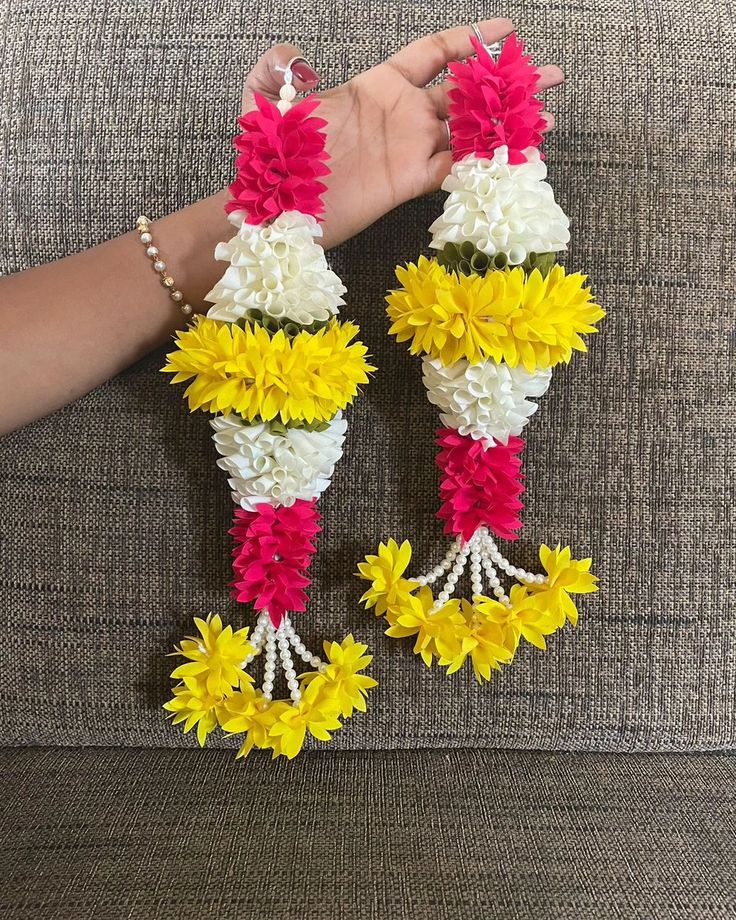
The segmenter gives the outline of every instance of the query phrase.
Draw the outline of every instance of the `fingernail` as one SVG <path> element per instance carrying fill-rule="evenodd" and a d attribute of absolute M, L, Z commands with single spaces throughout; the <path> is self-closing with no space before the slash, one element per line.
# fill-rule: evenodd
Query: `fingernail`
<path fill-rule="evenodd" d="M 318 83 L 320 78 L 316 71 L 304 60 L 300 60 L 295 62 L 292 66 L 292 70 L 295 76 L 304 83 L 312 85 Z"/>

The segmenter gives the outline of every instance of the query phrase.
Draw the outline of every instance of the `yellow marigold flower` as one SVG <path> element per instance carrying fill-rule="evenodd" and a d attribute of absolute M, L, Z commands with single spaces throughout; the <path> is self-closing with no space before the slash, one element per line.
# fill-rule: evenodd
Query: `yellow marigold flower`
<path fill-rule="evenodd" d="M 173 688 L 173 698 L 163 704 L 163 708 L 173 714 L 172 722 L 174 725 L 184 722 L 184 734 L 188 733 L 192 728 L 197 727 L 197 738 L 200 746 L 204 746 L 207 737 L 218 724 L 217 715 L 217 708 L 221 701 L 221 697 L 216 697 L 209 693 L 203 681 L 194 678 L 185 683 L 181 683 Z"/>
<path fill-rule="evenodd" d="M 339 718 L 340 706 L 337 700 L 329 698 L 324 692 L 324 681 L 320 680 L 321 674 L 307 685 L 298 705 L 286 704 L 286 709 L 280 712 L 278 718 L 270 728 L 268 738 L 274 752 L 274 756 L 283 755 L 292 760 L 302 749 L 307 731 L 319 740 L 330 741 L 332 737 L 330 733 L 342 727 Z"/>
<path fill-rule="evenodd" d="M 447 661 L 453 661 L 461 654 L 464 635 L 467 631 L 467 624 L 460 610 L 460 602 L 456 599 L 452 599 L 437 611 L 431 612 L 434 602 L 431 589 L 426 586 L 421 588 L 417 594 L 408 596 L 406 604 L 394 611 L 395 622 L 386 631 L 386 635 L 396 638 L 402 638 L 416 635 L 414 653 L 420 655 L 427 666 L 431 666 L 435 658 Z"/>
<path fill-rule="evenodd" d="M 322 672 L 312 672 L 304 676 L 304 685 L 307 686 L 319 677 L 323 678 L 320 695 L 338 702 L 340 714 L 349 719 L 355 710 L 366 712 L 366 699 L 368 691 L 377 686 L 377 680 L 360 673 L 373 661 L 372 656 L 366 655 L 367 646 L 356 642 L 351 633 L 341 643 L 324 641 L 324 649 L 328 663 Z"/>
<path fill-rule="evenodd" d="M 563 266 L 555 265 L 545 278 L 537 269 L 527 276 L 522 268 L 489 272 L 484 276 L 451 273 L 434 261 L 421 257 L 417 263 L 397 268 L 396 274 L 403 287 L 388 294 L 388 315 L 393 321 L 390 331 L 400 341 L 412 340 L 410 350 L 413 354 L 428 353 L 447 366 L 463 358 L 474 364 L 488 357 L 513 367 L 522 364 L 529 372 L 569 361 L 573 350 L 586 351 L 581 334 L 597 332 L 594 323 L 606 315 L 599 305 L 592 302 L 585 275 L 577 273 L 566 275 Z"/>
<path fill-rule="evenodd" d="M 174 374 L 172 384 L 192 380 L 185 392 L 191 410 L 200 409 L 226 415 L 236 412 L 248 421 L 280 419 L 284 424 L 294 421 L 327 421 L 352 401 L 360 384 L 368 383 L 368 373 L 376 369 L 366 361 L 366 347 L 360 342 L 350 343 L 359 330 L 355 324 L 334 322 L 314 333 L 301 332 L 291 339 L 281 330 L 272 336 L 260 325 L 246 323 L 244 327 L 199 316 L 188 328 L 177 335 L 177 349 L 169 354 L 163 371 Z"/>
<path fill-rule="evenodd" d="M 228 693 L 242 681 L 251 679 L 242 668 L 247 656 L 254 653 L 254 647 L 247 641 L 248 627 L 234 632 L 231 626 L 223 627 L 220 615 L 209 615 L 205 621 L 200 618 L 193 619 L 201 636 L 187 636 L 172 654 L 188 658 L 188 662 L 177 667 L 171 674 L 172 678 L 181 680 L 192 689 L 202 681 L 210 696 L 221 697 Z"/>
<path fill-rule="evenodd" d="M 543 544 L 539 552 L 541 562 L 547 574 L 545 583 L 529 585 L 529 589 L 535 596 L 535 603 L 540 607 L 559 619 L 560 627 L 568 619 L 574 627 L 578 622 L 578 610 L 570 595 L 578 593 L 592 593 L 597 591 L 597 577 L 590 572 L 592 559 L 575 560 L 571 558 L 571 551 L 569 547 L 561 548 L 559 544 L 554 550 Z"/>
<path fill-rule="evenodd" d="M 536 605 L 534 596 L 523 585 L 513 585 L 509 593 L 510 607 L 492 598 L 484 597 L 476 599 L 475 607 L 481 615 L 502 628 L 503 645 L 513 657 L 522 636 L 529 642 L 542 650 L 546 649 L 545 636 L 554 632 L 560 625 L 557 619 L 547 610 L 541 609 Z"/>
<path fill-rule="evenodd" d="M 417 582 L 402 577 L 410 562 L 412 551 L 409 541 L 405 541 L 399 546 L 394 539 L 389 539 L 388 544 L 380 543 L 377 555 L 367 555 L 365 562 L 358 564 L 358 577 L 371 582 L 371 587 L 362 595 L 361 600 L 368 609 L 374 606 L 377 617 L 384 614 L 388 608 L 394 608 L 406 603 L 409 596 L 418 586 Z"/>

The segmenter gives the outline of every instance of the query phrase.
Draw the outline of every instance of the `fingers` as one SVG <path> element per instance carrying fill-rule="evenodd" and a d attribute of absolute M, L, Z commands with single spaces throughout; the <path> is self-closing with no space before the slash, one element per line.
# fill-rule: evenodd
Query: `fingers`
<path fill-rule="evenodd" d="M 422 193 L 427 194 L 437 191 L 440 187 L 444 179 L 449 175 L 452 165 L 452 153 L 448 150 L 443 150 L 436 153 L 429 159 L 427 168 L 426 183 Z"/>
<path fill-rule="evenodd" d="M 284 80 L 284 74 L 287 64 L 292 61 L 292 71 L 294 78 L 294 86 L 298 92 L 305 92 L 314 89 L 320 80 L 319 76 L 303 56 L 299 48 L 292 44 L 285 43 L 273 46 L 260 57 L 246 78 L 243 92 L 242 109 L 244 113 L 254 108 L 254 93 L 259 93 L 273 101 L 277 99 Z M 298 61 L 292 60 L 299 57 Z"/>
<path fill-rule="evenodd" d="M 426 36 L 407 45 L 389 59 L 388 64 L 397 68 L 414 86 L 423 87 L 441 72 L 450 61 L 466 57 L 472 52 L 471 39 L 474 35 L 471 26 L 461 26 Z M 504 38 L 514 29 L 510 19 L 500 18 L 481 21 L 477 25 L 486 43 L 491 44 Z"/>
<path fill-rule="evenodd" d="M 448 116 L 449 102 L 448 92 L 452 85 L 446 80 L 441 83 L 427 88 L 425 91 L 429 97 L 436 111 L 439 118 L 445 118 Z"/>
<path fill-rule="evenodd" d="M 539 80 L 536 88 L 541 91 L 548 89 L 561 84 L 564 80 L 564 73 L 557 65 L 548 65 L 538 68 Z"/>

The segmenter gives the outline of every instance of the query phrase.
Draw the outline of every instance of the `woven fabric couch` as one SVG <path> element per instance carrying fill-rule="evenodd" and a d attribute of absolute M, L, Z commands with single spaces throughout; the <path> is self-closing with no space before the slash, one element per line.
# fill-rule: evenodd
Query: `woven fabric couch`
<path fill-rule="evenodd" d="M 559 122 L 546 150 L 557 198 L 573 221 L 568 265 L 587 272 L 609 314 L 588 355 L 559 372 L 528 433 L 525 527 L 514 554 L 529 569 L 539 542 L 565 542 L 595 558 L 602 591 L 585 600 L 580 628 L 556 635 L 545 655 L 528 646 L 490 685 L 426 668 L 359 606 L 355 563 L 389 535 L 413 537 L 417 557 L 428 562 L 441 542 L 433 441 L 436 412 L 425 400 L 418 362 L 388 338 L 382 300 L 395 264 L 423 250 L 441 195 L 406 205 L 330 255 L 380 372 L 351 413 L 346 454 L 322 503 L 325 520 L 310 611 L 299 630 L 311 644 L 352 631 L 370 645 L 378 681 L 368 714 L 352 719 L 328 747 L 316 743 L 293 764 L 256 756 L 237 764 L 221 739 L 201 751 L 163 718 L 170 664 L 163 656 L 197 614 L 215 609 L 234 622 L 241 614 L 228 592 L 230 499 L 203 417 L 192 416 L 161 374 L 162 350 L 62 411 L 0 440 L 0 912 L 1 920 L 154 918 L 410 920 L 645 918 L 730 918 L 736 915 L 736 606 L 734 513 L 734 246 L 736 31 L 731 0 L 710 0 L 703 9 L 682 0 L 523 0 L 494 11 L 512 17 L 538 61 L 560 62 L 569 80 L 548 99 Z M 19 271 L 129 230 L 141 210 L 155 217 L 221 188 L 229 180 L 234 117 L 244 75 L 261 51 L 278 40 L 298 42 L 330 83 L 346 79 L 420 34 L 490 15 L 479 3 L 376 0 L 232 3 L 0 0 L 0 273 Z"/>

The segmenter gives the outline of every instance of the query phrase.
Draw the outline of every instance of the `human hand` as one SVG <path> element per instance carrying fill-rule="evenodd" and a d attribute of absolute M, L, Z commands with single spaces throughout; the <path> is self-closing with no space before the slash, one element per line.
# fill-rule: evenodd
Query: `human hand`
<path fill-rule="evenodd" d="M 386 61 L 362 73 L 343 84 L 318 94 L 321 104 L 318 115 L 327 121 L 326 135 L 331 173 L 326 179 L 323 246 L 327 249 L 354 235 L 403 202 L 437 190 L 452 164 L 446 123 L 449 82 L 427 86 L 451 61 L 471 54 L 472 27 L 463 26 L 429 35 L 410 43 Z M 243 95 L 243 112 L 254 108 L 254 92 L 276 102 L 287 62 L 302 55 L 296 45 L 278 44 L 263 55 L 247 77 Z M 477 23 L 487 44 L 502 40 L 514 29 L 511 20 L 503 18 Z M 302 59 L 292 67 L 298 92 L 312 92 L 320 80 L 315 71 Z M 539 68 L 541 90 L 560 84 L 565 79 L 559 67 L 550 65 Z M 553 115 L 544 111 L 548 131 L 555 125 Z"/>

